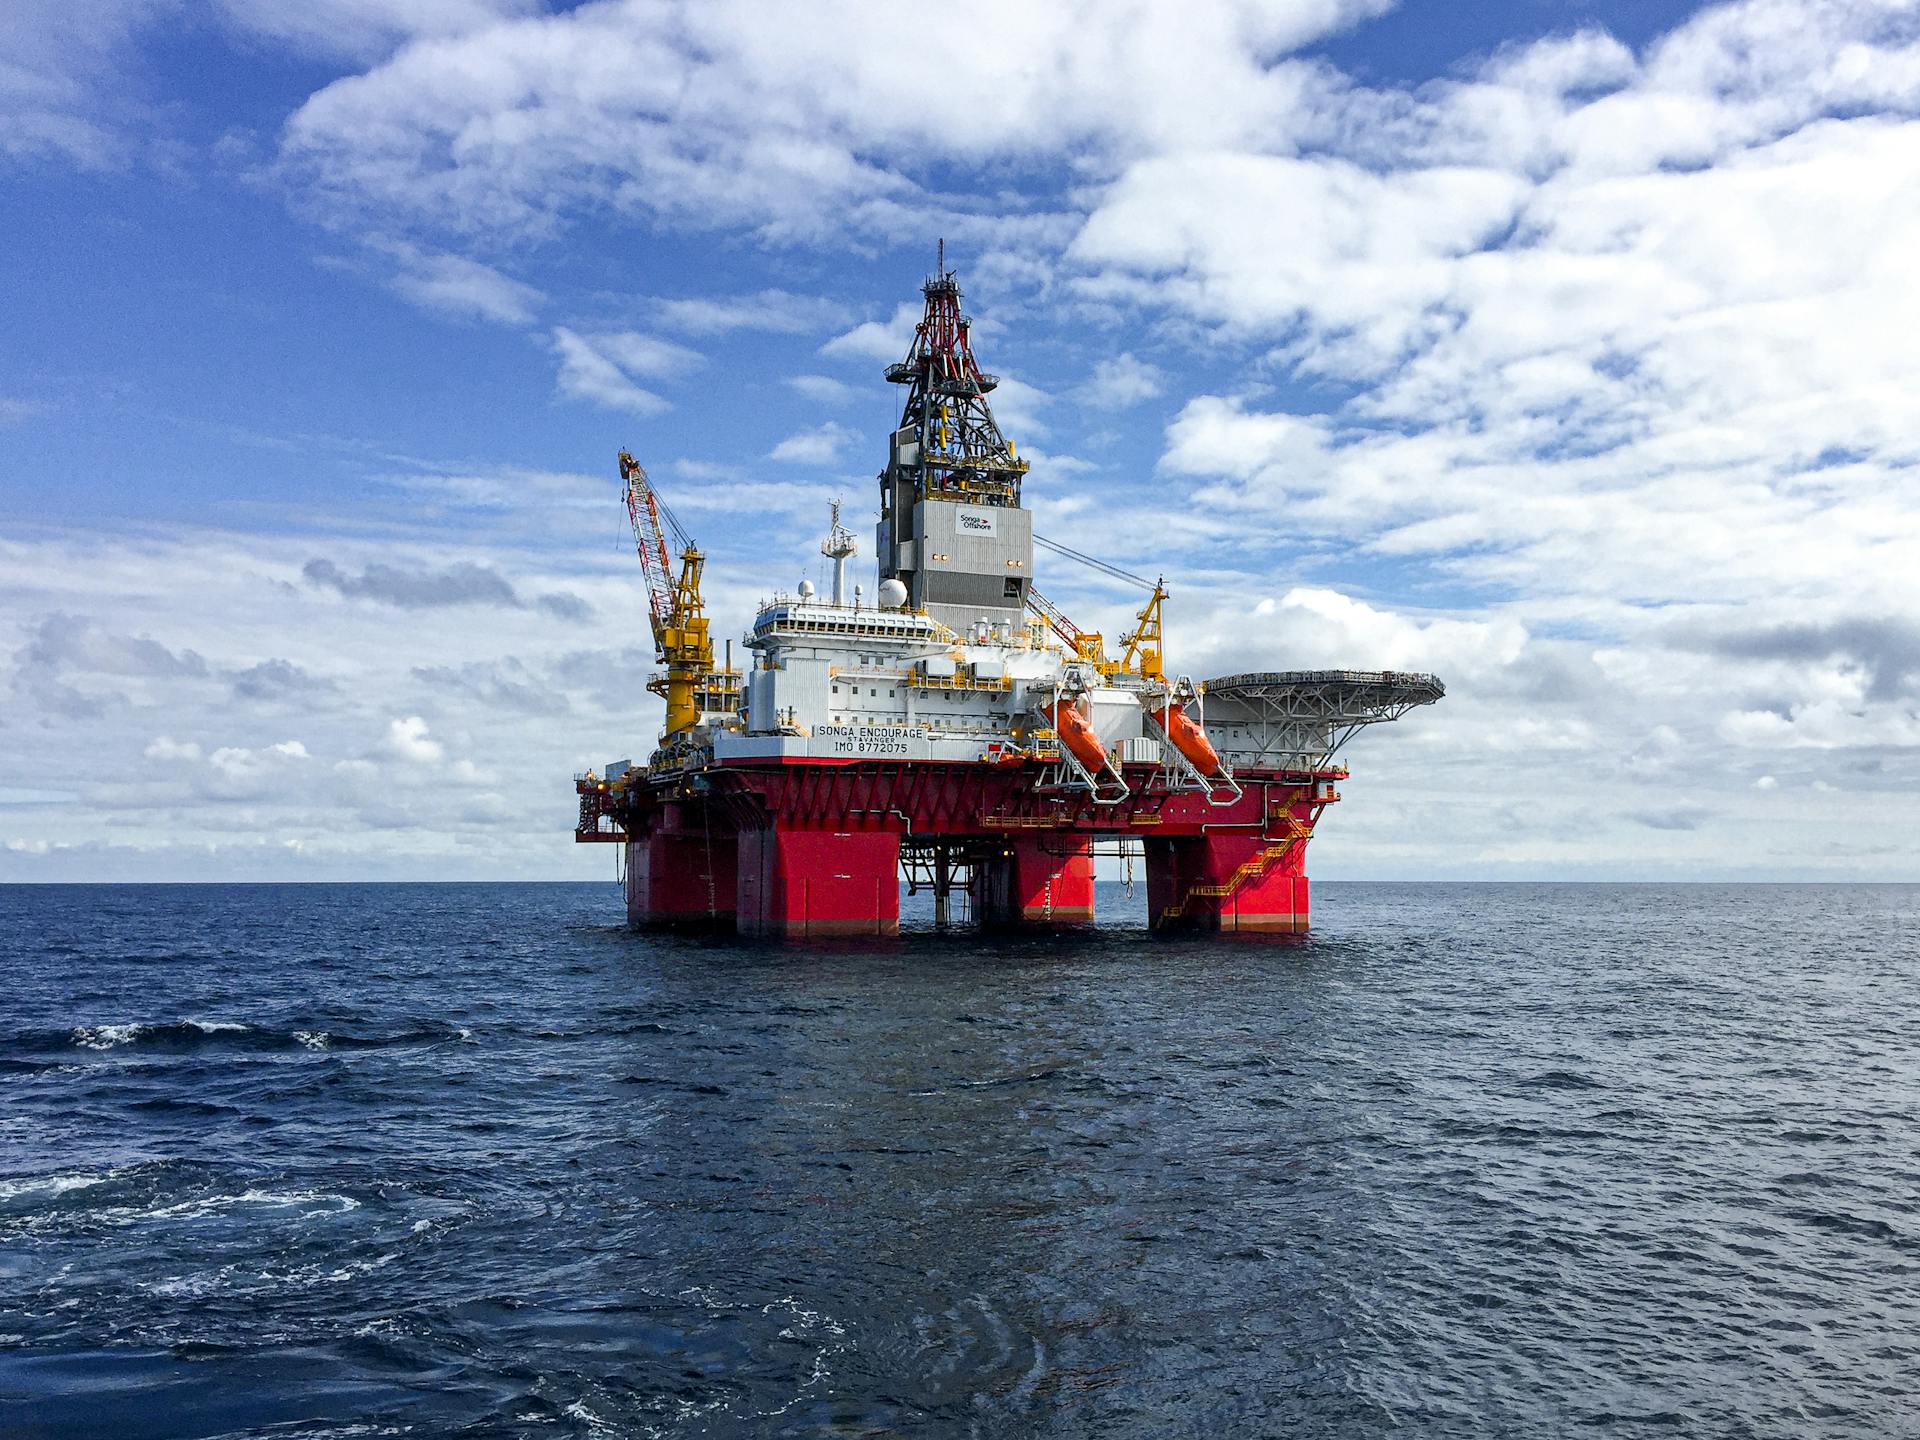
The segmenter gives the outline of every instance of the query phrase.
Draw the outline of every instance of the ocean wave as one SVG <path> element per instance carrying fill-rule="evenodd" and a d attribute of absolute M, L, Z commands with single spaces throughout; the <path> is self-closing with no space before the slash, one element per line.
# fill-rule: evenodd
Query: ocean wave
<path fill-rule="evenodd" d="M 99 1053 L 133 1051 L 174 1051 L 227 1048 L 246 1050 L 350 1050 L 447 1043 L 478 1044 L 471 1028 L 431 1024 L 389 1034 L 364 1035 L 347 1031 L 312 1028 L 279 1029 L 230 1020 L 211 1020 L 191 1017 L 171 1022 L 126 1022 L 83 1024 L 64 1031 L 9 1036 L 1 1045 L 17 1051 L 37 1052 L 82 1050 Z M 33 1061 L 6 1061 L 8 1068 L 27 1069 L 41 1068 Z"/>
<path fill-rule="evenodd" d="M 204 1218 L 242 1208 L 258 1210 L 298 1209 L 302 1218 L 342 1214 L 361 1208 L 359 1201 L 348 1195 L 310 1190 L 283 1192 L 249 1189 L 238 1194 L 209 1196 L 135 1212 L 123 1223 L 135 1223 L 145 1220 L 175 1220 Z"/>
<path fill-rule="evenodd" d="M 100 1175 L 57 1175 L 0 1179 L 0 1204 L 22 1197 L 50 1198 L 76 1190 L 93 1187 L 114 1178 L 112 1172 Z"/>

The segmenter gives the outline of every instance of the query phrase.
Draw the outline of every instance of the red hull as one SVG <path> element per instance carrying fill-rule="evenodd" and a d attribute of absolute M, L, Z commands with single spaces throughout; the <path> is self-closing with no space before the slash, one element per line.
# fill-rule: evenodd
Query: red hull
<path fill-rule="evenodd" d="M 1240 772 L 1241 798 L 1221 807 L 1194 793 L 1155 790 L 1150 768 L 1128 769 L 1131 796 L 1118 806 L 1098 806 L 1082 793 L 1041 790 L 1038 767 L 954 763 L 782 760 L 725 764 L 616 795 L 583 785 L 580 839 L 627 843 L 629 920 L 638 925 L 729 924 L 748 936 L 792 938 L 895 934 L 899 926 L 899 870 L 902 841 L 960 847 L 971 872 L 974 915 L 984 923 L 1035 926 L 1084 925 L 1094 918 L 1092 844 L 1125 836 L 1143 842 L 1152 929 L 1261 936 L 1302 934 L 1310 921 L 1305 845 L 1340 773 Z"/>

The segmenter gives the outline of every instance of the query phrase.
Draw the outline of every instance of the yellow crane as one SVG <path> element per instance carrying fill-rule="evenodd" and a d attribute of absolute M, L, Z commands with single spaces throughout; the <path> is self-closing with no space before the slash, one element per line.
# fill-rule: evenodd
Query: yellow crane
<path fill-rule="evenodd" d="M 1081 630 L 1061 609 L 1029 583 L 1028 606 L 1059 636 L 1079 661 L 1093 666 L 1104 677 L 1130 672 L 1152 681 L 1164 679 L 1162 611 L 1167 595 L 1163 577 L 1152 582 L 1037 534 L 1033 540 L 1050 551 L 1086 565 L 1151 593 L 1137 615 L 1134 629 L 1121 637 L 1122 655 L 1117 661 L 1106 656 L 1103 634 Z"/>
<path fill-rule="evenodd" d="M 647 688 L 666 701 L 666 722 L 662 737 L 663 743 L 693 728 L 699 721 L 706 701 L 716 691 L 732 688 L 714 670 L 712 644 L 700 589 L 705 556 L 655 493 L 645 469 L 624 449 L 618 457 L 629 513 L 648 589 L 651 626 L 658 662 L 666 666 L 665 673 L 650 680 Z M 669 528 L 680 550 L 680 568 L 677 579 L 672 572 L 667 537 Z"/>

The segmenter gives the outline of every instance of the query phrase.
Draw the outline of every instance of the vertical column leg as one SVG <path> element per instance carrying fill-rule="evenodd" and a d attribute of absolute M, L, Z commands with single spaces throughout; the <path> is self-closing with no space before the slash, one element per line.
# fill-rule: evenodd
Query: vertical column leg
<path fill-rule="evenodd" d="M 943 844 L 937 849 L 934 864 L 934 912 L 936 926 L 945 927 L 950 923 L 950 902 L 952 883 L 952 867 L 950 854 Z"/>
<path fill-rule="evenodd" d="M 1192 931 L 1249 934 L 1293 934 L 1307 931 L 1309 890 L 1304 872 L 1305 842 L 1299 841 L 1277 855 L 1270 849 L 1285 839 L 1241 831 L 1217 833 L 1198 838 L 1147 841 L 1150 924 L 1155 931 Z"/>
<path fill-rule="evenodd" d="M 680 926 L 725 925 L 733 920 L 736 895 L 737 836 L 720 818 L 674 806 L 662 813 L 648 832 L 628 842 L 627 897 L 629 923 L 636 926 Z"/>
<path fill-rule="evenodd" d="M 899 933 L 899 835 L 887 832 L 790 829 L 777 825 L 740 833 L 737 878 L 737 924 L 741 934 L 776 939 Z"/>
<path fill-rule="evenodd" d="M 977 864 L 974 869 L 974 911 L 982 923 L 992 925 L 1063 926 L 1088 924 L 1094 919 L 1094 868 L 1090 839 L 1046 836 L 1010 838 L 1002 848 L 1003 853 Z"/>

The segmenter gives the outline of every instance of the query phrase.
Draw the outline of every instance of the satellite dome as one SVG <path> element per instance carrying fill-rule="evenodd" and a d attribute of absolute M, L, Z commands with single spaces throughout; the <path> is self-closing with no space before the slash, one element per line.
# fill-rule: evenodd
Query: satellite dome
<path fill-rule="evenodd" d="M 899 579 L 890 577 L 880 582 L 877 594 L 879 605 L 884 608 L 899 608 L 905 606 L 908 596 L 907 588 Z"/>
<path fill-rule="evenodd" d="M 816 592 L 816 588 L 812 581 L 804 579 L 799 582 L 797 595 L 803 600 L 812 598 Z"/>

